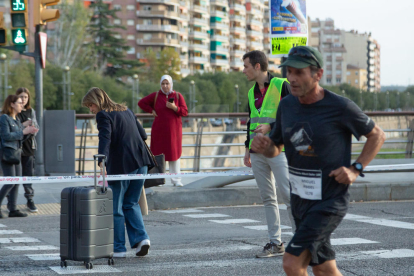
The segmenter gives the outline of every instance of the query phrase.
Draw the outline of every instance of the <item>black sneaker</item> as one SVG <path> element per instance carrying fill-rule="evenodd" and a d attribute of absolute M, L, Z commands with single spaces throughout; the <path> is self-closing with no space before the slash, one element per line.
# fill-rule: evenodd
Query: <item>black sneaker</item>
<path fill-rule="evenodd" d="M 27 204 L 27 208 L 31 213 L 35 213 L 39 211 L 38 210 L 36 206 L 35 205 L 33 200 L 28 200 Z"/>
<path fill-rule="evenodd" d="M 25 217 L 29 216 L 27 214 L 20 211 L 20 210 L 16 210 L 14 211 L 10 211 L 9 215 L 9 219 L 11 217 Z"/>

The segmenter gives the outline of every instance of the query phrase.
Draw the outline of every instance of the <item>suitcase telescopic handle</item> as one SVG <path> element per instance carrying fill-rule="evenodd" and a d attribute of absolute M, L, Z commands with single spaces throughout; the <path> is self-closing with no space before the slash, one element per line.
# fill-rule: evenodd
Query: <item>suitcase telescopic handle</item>
<path fill-rule="evenodd" d="M 106 156 L 102 154 L 97 154 L 93 156 L 94 158 L 94 184 L 96 191 L 97 189 L 97 165 L 96 167 L 97 162 L 96 162 L 98 158 L 102 158 L 102 163 L 103 175 L 102 173 L 103 183 L 102 192 L 106 193 L 107 188 L 105 185 L 105 171 L 106 173 L 105 166 Z"/>

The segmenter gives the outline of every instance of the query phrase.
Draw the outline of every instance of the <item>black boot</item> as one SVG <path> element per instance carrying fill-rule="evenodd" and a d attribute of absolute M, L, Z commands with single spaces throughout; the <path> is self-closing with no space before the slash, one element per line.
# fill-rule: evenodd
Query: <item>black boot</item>
<path fill-rule="evenodd" d="M 27 214 L 20 211 L 20 210 L 16 210 L 14 211 L 10 211 L 9 215 L 9 219 L 11 217 L 25 217 L 29 216 Z"/>

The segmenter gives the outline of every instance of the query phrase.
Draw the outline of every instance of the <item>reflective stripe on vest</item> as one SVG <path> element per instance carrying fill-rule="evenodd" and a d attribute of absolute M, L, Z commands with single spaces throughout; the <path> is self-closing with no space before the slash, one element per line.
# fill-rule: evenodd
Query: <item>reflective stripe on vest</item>
<path fill-rule="evenodd" d="M 281 92 L 284 81 L 288 81 L 285 79 L 275 77 L 271 79 L 270 83 L 265 96 L 261 109 L 260 114 L 255 106 L 254 90 L 254 86 L 250 89 L 248 94 L 249 104 L 251 112 L 250 117 L 250 127 L 249 138 L 250 136 L 249 148 L 250 150 L 253 139 L 256 135 L 253 131 L 261 124 L 270 124 L 275 122 L 277 109 L 281 98 Z M 265 136 L 269 136 L 268 132 Z"/>

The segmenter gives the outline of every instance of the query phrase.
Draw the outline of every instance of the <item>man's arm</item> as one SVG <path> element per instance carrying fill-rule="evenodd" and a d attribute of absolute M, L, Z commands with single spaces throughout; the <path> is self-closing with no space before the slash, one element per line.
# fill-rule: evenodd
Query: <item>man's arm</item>
<path fill-rule="evenodd" d="M 265 157 L 270 158 L 277 156 L 281 153 L 283 148 L 283 144 L 279 145 L 276 146 L 272 140 L 268 137 L 264 136 L 263 134 L 259 133 L 253 140 L 252 145 L 252 149 L 254 152 L 263 154 Z"/>
<path fill-rule="evenodd" d="M 367 140 L 360 155 L 356 161 L 362 164 L 364 168 L 372 161 L 379 151 L 383 144 L 386 138 L 384 133 L 382 129 L 376 124 L 372 131 L 365 136 Z M 335 179 L 338 183 L 347 184 L 352 184 L 360 174 L 353 166 L 348 167 L 350 168 L 341 167 L 331 172 L 329 176 L 331 177 L 335 177 Z"/>

